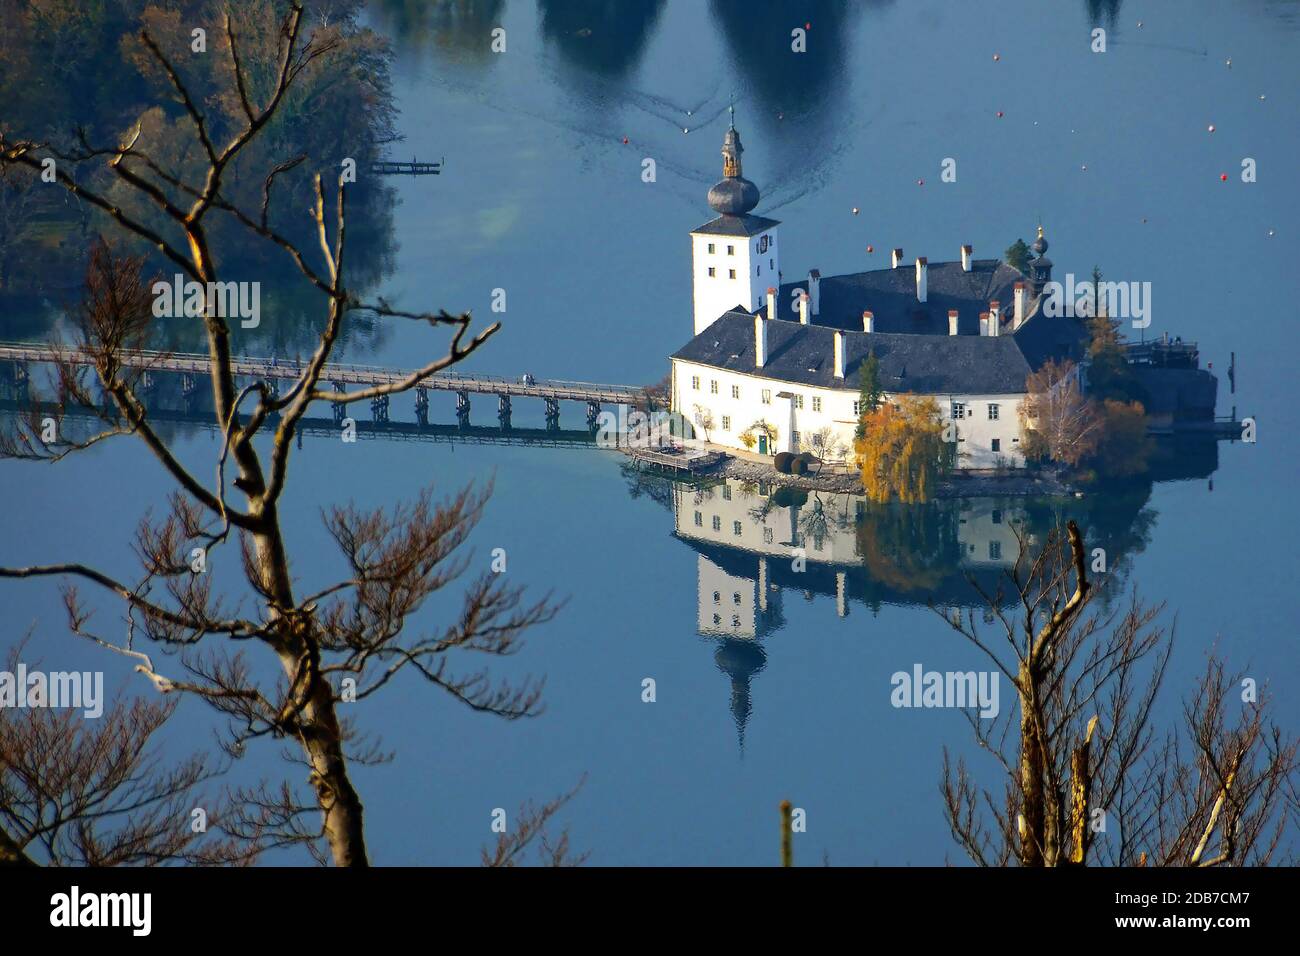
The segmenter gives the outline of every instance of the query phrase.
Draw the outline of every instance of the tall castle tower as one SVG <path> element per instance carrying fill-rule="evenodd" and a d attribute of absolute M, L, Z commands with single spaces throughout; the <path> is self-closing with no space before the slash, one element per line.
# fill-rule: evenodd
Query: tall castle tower
<path fill-rule="evenodd" d="M 734 124 L 734 107 L 731 122 L 725 135 L 722 149 L 724 178 L 708 191 L 708 204 L 719 216 L 692 232 L 692 267 L 695 334 L 699 334 L 722 315 L 738 306 L 750 310 L 760 308 L 768 287 L 779 286 L 780 276 L 777 243 L 777 221 L 749 214 L 759 203 L 759 191 L 756 185 L 743 177 L 741 157 L 743 147 Z"/>

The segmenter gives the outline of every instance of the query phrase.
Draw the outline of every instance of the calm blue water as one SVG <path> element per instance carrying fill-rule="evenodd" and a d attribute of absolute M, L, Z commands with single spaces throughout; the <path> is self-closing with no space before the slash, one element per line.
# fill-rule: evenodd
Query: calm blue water
<path fill-rule="evenodd" d="M 989 257 L 1044 222 L 1057 271 L 1153 283 L 1153 327 L 1197 341 L 1217 374 L 1235 349 L 1241 374 L 1236 397 L 1220 377 L 1220 410 L 1258 417 L 1259 443 L 1221 445 L 1214 477 L 1157 484 L 1151 492 L 1149 541 L 1126 552 L 1128 582 L 1177 622 L 1177 648 L 1157 717 L 1171 723 L 1211 648 L 1278 692 L 1296 681 L 1296 412 L 1292 390 L 1296 330 L 1297 82 L 1300 11 L 1295 3 L 1108 3 L 1109 52 L 1089 52 L 1089 3 L 922 3 L 806 4 L 667 3 L 579 38 L 563 13 L 512 0 L 499 6 L 509 52 L 475 52 L 479 32 L 416 37 L 402 46 L 395 73 L 404 139 L 394 155 L 447 159 L 444 176 L 399 182 L 396 268 L 386 288 L 396 306 L 472 310 L 487 321 L 492 288 L 508 290 L 505 329 L 468 367 L 496 373 L 632 383 L 657 381 L 691 329 L 687 231 L 709 218 L 703 195 L 721 171 L 718 153 L 728 98 L 734 91 L 748 175 L 764 192 L 758 212 L 780 218 L 786 276 L 879 268 L 891 246 L 941 261 L 967 242 Z M 589 777 L 563 818 L 599 864 L 767 864 L 777 857 L 776 804 L 788 797 L 809 814 L 795 854 L 804 863 L 930 864 L 963 860 L 942 819 L 938 785 L 943 748 L 978 759 L 959 713 L 891 708 L 889 675 L 914 663 L 956 671 L 984 666 L 914 594 L 868 606 L 850 584 L 848 616 L 837 617 L 834 593 L 782 590 L 780 622 L 759 638 L 742 749 L 717 639 L 699 632 L 700 552 L 675 531 L 674 513 L 644 496 L 633 499 L 613 454 L 574 450 L 308 439 L 294 462 L 285 513 L 297 575 L 306 589 L 342 572 L 318 522 L 319 509 L 337 501 L 379 505 L 494 478 L 495 496 L 472 540 L 480 566 L 496 546 L 507 549 L 510 580 L 569 599 L 559 618 L 534 632 L 517 658 L 488 662 L 496 676 L 546 675 L 546 714 L 511 724 L 473 713 L 417 680 L 404 680 L 350 712 L 398 755 L 391 765 L 355 770 L 376 863 L 468 864 L 489 839 L 490 810 L 550 797 Z M 130 445 L 109 446 L 57 466 L 0 463 L 1 564 L 77 559 L 128 572 L 127 538 L 138 518 L 170 490 L 155 464 Z M 12 638 L 33 624 L 39 651 L 51 665 L 104 668 L 118 685 L 143 693 L 128 664 L 76 644 L 64 633 L 53 584 L 0 586 Z M 348 358 L 413 367 L 442 345 L 417 328 L 398 324 L 377 348 Z M 190 702 L 170 729 L 174 747 L 209 747 L 212 715 Z M 208 433 L 179 432 L 177 450 L 200 474 L 210 473 L 214 442 Z M 235 779 L 280 778 L 286 771 L 269 744 L 242 761 Z M 788 31 L 800 18 L 812 22 L 807 62 L 790 63 Z M 459 600 L 453 593 L 427 606 L 412 625 L 436 629 Z M 1275 713 L 1284 727 L 1300 728 L 1300 702 L 1282 692 Z M 1259 182 L 1239 182 L 1241 158 L 1257 159 Z M 943 158 L 957 158 L 958 183 L 939 183 Z M 640 182 L 643 157 L 657 159 L 658 183 Z M 451 421 L 451 398 L 434 397 L 434 417 Z M 644 677 L 657 681 L 657 703 L 641 703 Z M 99 624 L 116 627 L 117 608 L 104 604 Z M 520 402 L 516 423 L 541 420 Z"/>

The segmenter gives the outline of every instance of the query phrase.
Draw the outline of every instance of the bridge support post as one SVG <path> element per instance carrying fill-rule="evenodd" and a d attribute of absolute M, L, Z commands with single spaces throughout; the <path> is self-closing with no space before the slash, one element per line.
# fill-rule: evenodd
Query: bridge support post
<path fill-rule="evenodd" d="M 371 402 L 372 422 L 376 424 L 386 424 L 389 420 L 389 396 L 386 394 L 372 398 Z"/>
<path fill-rule="evenodd" d="M 470 411 L 471 405 L 468 391 L 457 391 L 456 412 L 458 427 L 465 428 L 470 425 Z"/>
<path fill-rule="evenodd" d="M 428 387 L 417 386 L 416 390 L 415 411 L 417 422 L 420 427 L 428 427 L 429 404 Z"/>
<path fill-rule="evenodd" d="M 593 432 L 597 430 L 601 408 L 600 401 L 587 401 L 587 415 L 586 419 L 588 429 Z"/>
<path fill-rule="evenodd" d="M 546 429 L 553 431 L 559 430 L 559 403 L 558 399 L 548 397 L 544 399 L 545 403 L 545 411 Z"/>
<path fill-rule="evenodd" d="M 346 403 L 342 402 L 332 402 L 331 404 L 334 422 L 336 426 L 341 426 L 346 417 Z M 337 393 L 342 393 L 346 390 L 344 384 L 336 381 L 331 383 L 332 390 Z"/>
<path fill-rule="evenodd" d="M 507 394 L 499 394 L 498 411 L 498 415 L 500 426 L 503 430 L 510 430 L 511 426 L 511 415 L 512 411 L 511 400 L 511 396 Z"/>

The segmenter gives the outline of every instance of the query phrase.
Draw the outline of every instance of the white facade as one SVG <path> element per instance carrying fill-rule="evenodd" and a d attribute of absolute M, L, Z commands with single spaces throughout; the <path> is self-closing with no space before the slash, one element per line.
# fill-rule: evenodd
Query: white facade
<path fill-rule="evenodd" d="M 672 409 L 694 424 L 698 438 L 729 448 L 771 454 L 783 451 L 811 451 L 826 460 L 852 460 L 854 433 L 857 427 L 859 394 L 856 380 L 847 379 L 844 390 L 812 387 L 675 359 L 672 363 Z M 954 423 L 959 444 L 957 468 L 986 469 L 1021 466 L 1019 410 L 1024 394 L 988 395 L 945 394 L 929 396 L 937 401 L 944 421 Z M 812 440 L 816 435 L 829 435 L 830 441 L 818 449 Z M 749 430 L 756 442 L 748 449 L 741 437 Z"/>
<path fill-rule="evenodd" d="M 777 226 L 773 226 L 753 236 L 738 235 L 733 236 L 696 232 L 692 233 L 692 264 L 694 315 L 694 334 L 699 334 L 722 315 L 739 305 L 750 310 L 757 308 L 763 300 L 768 286 L 779 286 L 780 275 L 777 242 Z"/>

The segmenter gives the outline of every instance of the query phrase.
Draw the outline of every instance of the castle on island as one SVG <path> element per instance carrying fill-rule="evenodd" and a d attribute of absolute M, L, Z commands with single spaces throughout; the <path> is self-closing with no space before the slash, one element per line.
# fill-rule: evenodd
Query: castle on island
<path fill-rule="evenodd" d="M 1026 274 L 997 259 L 975 259 L 971 245 L 962 245 L 959 259 L 938 263 L 892 250 L 890 268 L 826 277 L 814 268 L 799 282 L 781 282 L 778 221 L 753 214 L 760 200 L 759 188 L 741 174 L 743 146 L 733 120 L 722 143 L 723 178 L 708 191 L 708 202 L 717 217 L 691 231 L 694 337 L 671 357 L 671 405 L 708 443 L 770 455 L 809 450 L 828 458 L 849 456 L 859 419 L 860 365 L 874 352 L 885 401 L 902 394 L 934 398 L 946 422 L 953 421 L 958 443 L 957 467 L 972 470 L 1022 466 L 1019 414 L 1028 376 L 1048 360 L 1082 359 L 1089 335 L 1083 322 L 1075 317 L 1043 315 L 1044 287 L 1051 281 L 1052 261 L 1040 226 Z"/>

